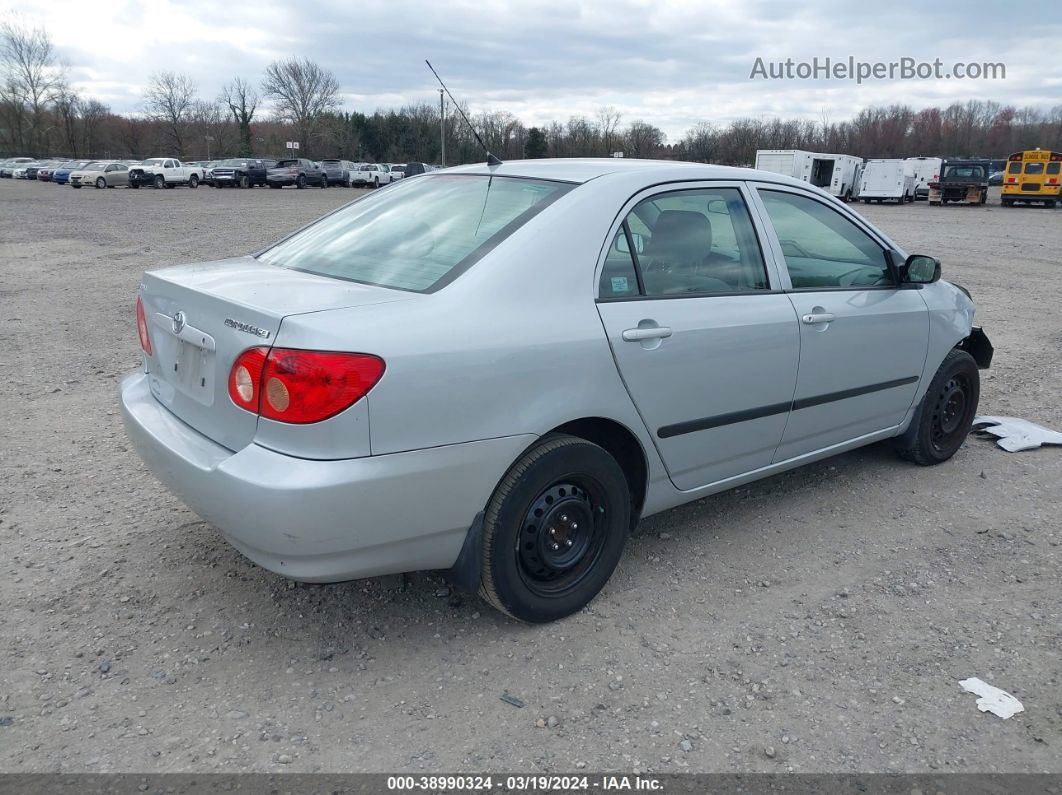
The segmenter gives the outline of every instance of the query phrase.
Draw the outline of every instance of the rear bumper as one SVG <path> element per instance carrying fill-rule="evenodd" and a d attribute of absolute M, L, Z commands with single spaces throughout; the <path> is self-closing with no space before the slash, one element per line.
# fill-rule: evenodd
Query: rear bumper
<path fill-rule="evenodd" d="M 137 451 L 155 476 L 202 518 L 216 526 L 233 546 L 260 566 L 293 579 L 314 582 L 333 582 L 407 571 L 449 568 L 456 560 L 467 532 L 507 468 L 535 437 L 514 436 L 387 455 L 329 461 L 298 459 L 252 444 L 234 454 L 183 423 L 152 397 L 145 373 L 133 373 L 120 384 L 120 404 L 126 431 Z"/>

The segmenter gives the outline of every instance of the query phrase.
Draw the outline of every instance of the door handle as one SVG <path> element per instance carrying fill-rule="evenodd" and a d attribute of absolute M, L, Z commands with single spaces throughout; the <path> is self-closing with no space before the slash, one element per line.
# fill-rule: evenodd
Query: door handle
<path fill-rule="evenodd" d="M 835 320 L 835 316 L 833 313 L 823 312 L 811 313 L 803 315 L 801 319 L 804 324 L 813 325 L 828 323 Z"/>
<path fill-rule="evenodd" d="M 653 339 L 663 339 L 672 336 L 672 329 L 669 327 L 649 327 L 647 328 L 635 328 L 622 331 L 622 339 L 625 341 L 641 341 Z"/>

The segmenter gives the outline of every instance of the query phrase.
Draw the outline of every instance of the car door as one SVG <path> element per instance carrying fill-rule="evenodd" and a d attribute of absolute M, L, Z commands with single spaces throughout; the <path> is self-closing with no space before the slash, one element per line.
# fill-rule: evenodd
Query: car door
<path fill-rule="evenodd" d="M 828 198 L 781 185 L 758 185 L 758 206 L 769 229 L 769 237 L 800 328 L 800 362 L 792 412 L 774 460 L 782 461 L 890 429 L 899 424 L 912 406 L 928 354 L 929 312 L 919 290 L 897 285 L 888 244 L 857 216 Z"/>
<path fill-rule="evenodd" d="M 775 287 L 758 239 L 757 221 L 749 209 L 747 191 L 739 182 L 690 184 L 657 188 L 629 201 L 610 234 L 607 250 L 599 265 L 597 306 L 619 371 L 675 486 L 684 491 L 720 481 L 769 465 L 783 433 L 796 380 L 799 338 L 798 324 L 787 296 Z"/>
<path fill-rule="evenodd" d="M 122 186 L 128 186 L 128 167 L 123 164 L 115 164 L 107 169 L 111 172 L 107 176 L 107 181 L 109 185 Z"/>

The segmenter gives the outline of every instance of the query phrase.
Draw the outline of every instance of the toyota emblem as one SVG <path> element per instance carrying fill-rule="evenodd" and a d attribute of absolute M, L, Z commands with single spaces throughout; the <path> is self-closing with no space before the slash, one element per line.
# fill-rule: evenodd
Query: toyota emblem
<path fill-rule="evenodd" d="M 172 322 L 172 329 L 175 334 L 180 334 L 186 324 L 186 320 L 183 311 L 178 311 L 173 315 Z"/>

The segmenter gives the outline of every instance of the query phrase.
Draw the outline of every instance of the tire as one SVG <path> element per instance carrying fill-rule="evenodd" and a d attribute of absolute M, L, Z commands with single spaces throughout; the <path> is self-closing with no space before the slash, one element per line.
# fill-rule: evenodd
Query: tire
<path fill-rule="evenodd" d="M 379 177 L 374 177 L 374 189 L 379 189 L 380 185 Z"/>
<path fill-rule="evenodd" d="M 939 464 L 949 459 L 961 447 L 970 431 L 979 401 L 979 373 L 976 363 L 970 353 L 952 348 L 940 365 L 912 422 L 917 423 L 909 442 L 898 448 L 899 456 L 923 466 Z"/>
<path fill-rule="evenodd" d="M 282 187 L 280 184 L 273 182 L 269 183 L 268 184 L 271 189 L 279 189 Z"/>
<path fill-rule="evenodd" d="M 250 179 L 247 175 L 243 175 L 239 181 L 239 187 L 242 189 L 249 189 L 251 186 Z"/>
<path fill-rule="evenodd" d="M 101 176 L 95 180 L 95 187 L 98 189 L 103 189 L 107 187 L 107 184 L 105 178 Z"/>
<path fill-rule="evenodd" d="M 326 175 L 322 174 L 321 179 L 321 183 L 320 188 L 324 189 L 329 187 L 329 181 Z"/>
<path fill-rule="evenodd" d="M 223 183 L 219 181 L 215 181 L 213 187 L 216 189 L 222 189 L 223 187 Z"/>
<path fill-rule="evenodd" d="M 543 624 L 575 613 L 591 601 L 606 583 L 620 559 L 631 524 L 631 500 L 627 480 L 618 462 L 600 446 L 570 435 L 545 436 L 511 467 L 494 491 L 483 518 L 480 597 L 516 620 Z"/>
<path fill-rule="evenodd" d="M 80 189 L 82 186 L 79 184 L 77 184 L 71 183 L 71 187 L 72 187 L 75 189 Z"/>
<path fill-rule="evenodd" d="M 305 176 L 300 174 L 297 178 L 295 184 L 297 189 L 304 189 L 306 185 L 306 180 Z"/>
<path fill-rule="evenodd" d="M 164 177 L 161 175 L 156 175 L 153 181 L 153 184 L 156 189 L 158 189 L 166 187 L 166 183 Z"/>
<path fill-rule="evenodd" d="M 133 189 L 139 189 L 140 187 L 140 183 L 138 182 L 130 182 L 128 187 L 129 187 Z"/>
<path fill-rule="evenodd" d="M 199 184 L 199 177 L 195 174 L 193 174 L 189 177 L 188 186 L 191 189 L 196 189 Z"/>

